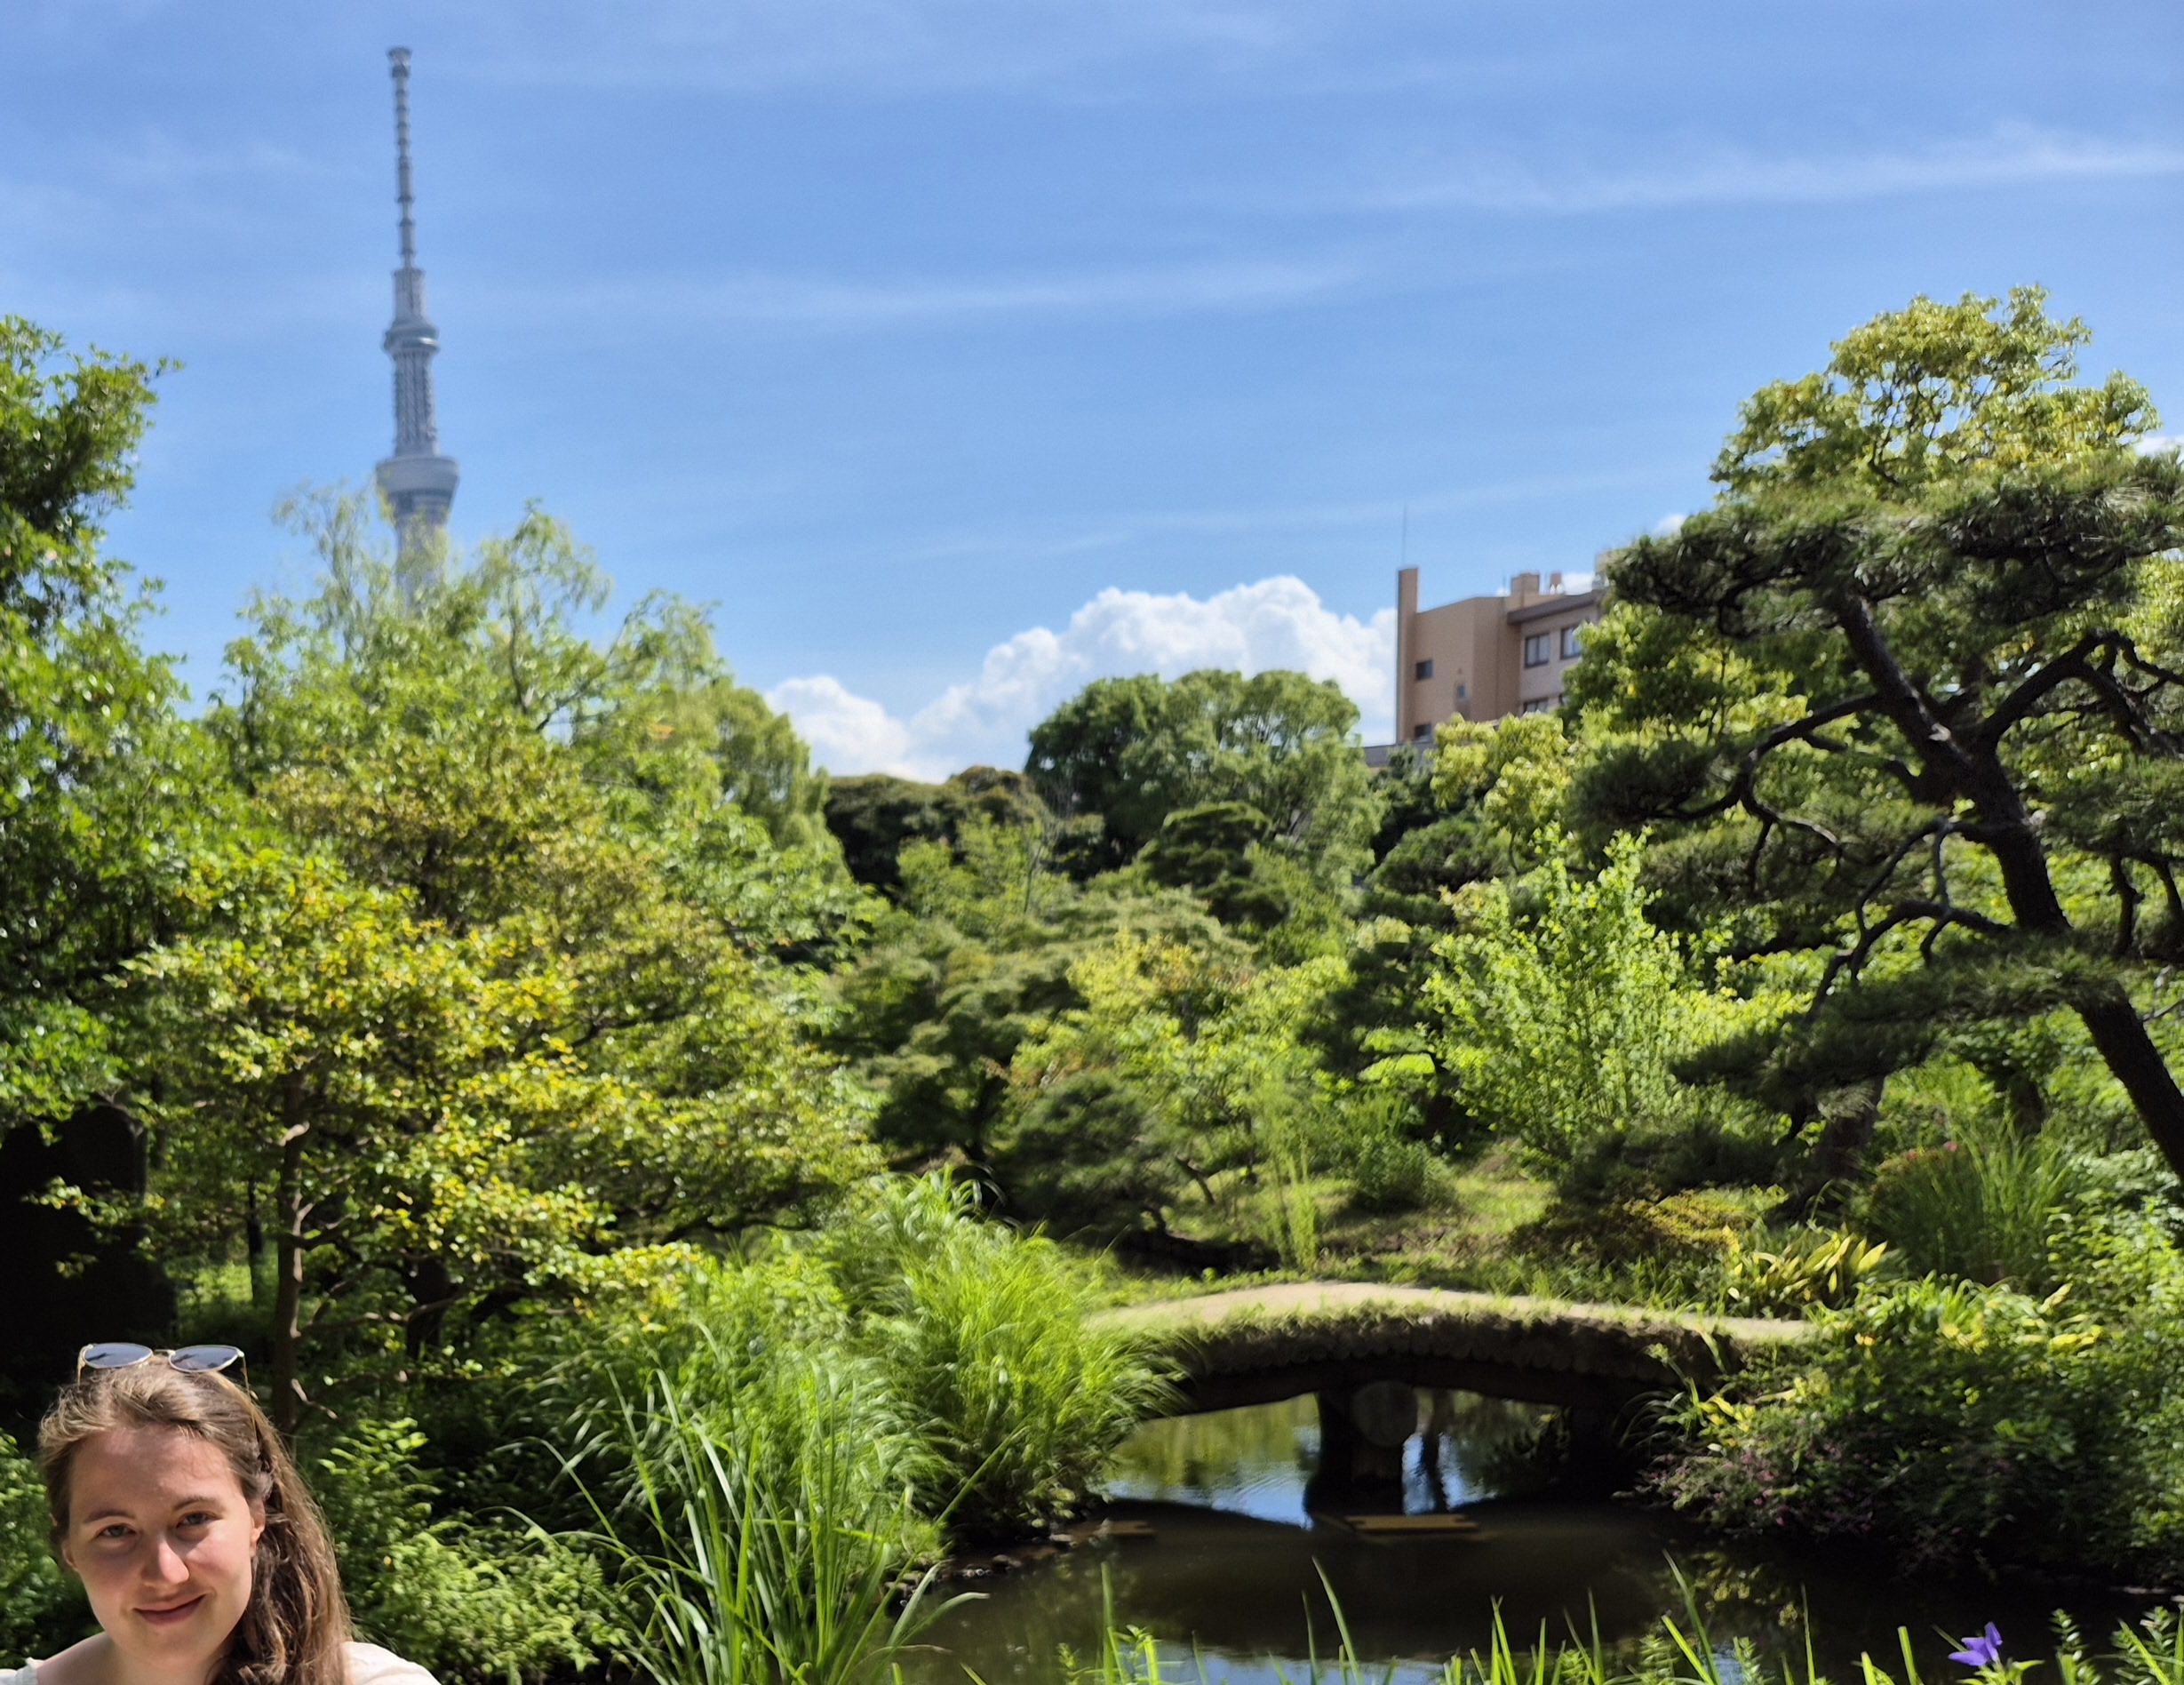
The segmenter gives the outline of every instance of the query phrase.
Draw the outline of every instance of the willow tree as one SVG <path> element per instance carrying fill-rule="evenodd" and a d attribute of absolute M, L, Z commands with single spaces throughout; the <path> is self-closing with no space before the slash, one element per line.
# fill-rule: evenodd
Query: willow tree
<path fill-rule="evenodd" d="M 2065 1010 L 2076 1015 L 2170 1164 L 2184 1175 L 2184 1097 L 2175 1069 L 2177 1010 L 2163 968 L 2184 957 L 2184 472 L 2172 451 L 2138 450 L 2157 420 L 2145 390 L 2124 376 L 2076 384 L 2084 323 L 2051 317 L 2037 288 L 2007 299 L 1917 300 L 1848 334 L 1824 371 L 1756 393 L 1714 467 L 1718 500 L 1672 534 L 1639 539 L 1607 563 L 1614 603 L 1570 688 L 1589 747 L 1572 793 L 1577 815 L 1598 827 L 1654 827 L 1653 879 L 1692 921 L 1726 922 L 1745 952 L 1801 951 L 1813 956 L 1810 1006 L 1782 1030 L 1718 1048 L 1698 1068 L 1735 1077 L 1797 1114 L 1827 1090 L 1872 1083 L 1957 1036 Z"/>

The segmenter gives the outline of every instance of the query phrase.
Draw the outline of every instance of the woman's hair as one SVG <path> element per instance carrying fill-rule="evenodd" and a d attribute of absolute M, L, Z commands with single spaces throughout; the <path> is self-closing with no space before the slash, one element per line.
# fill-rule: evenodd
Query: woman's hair
<path fill-rule="evenodd" d="M 118 1428 L 148 1426 L 178 1429 L 213 1446 L 226 1457 L 247 1498 L 265 1519 L 252 1561 L 252 1593 L 211 1685 L 345 1685 L 349 1622 L 335 1558 L 321 1516 L 275 1430 L 247 1392 L 218 1374 L 184 1372 L 160 1360 L 116 1370 L 92 1371 L 64 1389 L 40 1425 L 38 1446 L 56 1545 L 68 1533 L 73 1462 L 81 1447 L 95 1435 Z"/>

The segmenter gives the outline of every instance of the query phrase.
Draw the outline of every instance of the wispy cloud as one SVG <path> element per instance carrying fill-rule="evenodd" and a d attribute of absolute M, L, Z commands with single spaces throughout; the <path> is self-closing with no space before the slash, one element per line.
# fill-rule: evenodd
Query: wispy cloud
<path fill-rule="evenodd" d="M 187 142 L 167 132 L 146 131 L 84 159 L 95 177 L 131 188 L 168 190 L 198 183 L 307 178 L 325 175 L 327 172 L 294 146 L 261 141 L 206 146 Z"/>
<path fill-rule="evenodd" d="M 496 307 L 545 318 L 642 319 L 854 331 L 1016 316 L 1159 315 L 1245 311 L 1304 302 L 1340 292 L 1362 278 L 1362 269 L 1345 261 L 1269 260 L 970 279 L 909 278 L 867 282 L 760 275 L 719 278 L 639 277 L 559 288 L 514 284 L 497 291 Z"/>
<path fill-rule="evenodd" d="M 1006 556 L 1046 560 L 1122 547 L 1150 539 L 1382 531 L 1392 539 L 1403 517 L 1477 509 L 1580 493 L 1646 486 L 1687 468 L 1686 462 L 1647 460 L 1620 467 L 1425 488 L 1398 498 L 1191 508 L 1160 508 L 1115 514 L 1091 528 L 1038 531 L 1020 529 L 974 530 L 927 536 L 899 552 L 906 562 Z"/>
<path fill-rule="evenodd" d="M 203 146 L 185 141 L 168 132 L 148 130 L 83 149 L 70 157 L 66 179 L 40 178 L 20 159 L 0 180 L 0 261 L 8 244 L 41 252 L 100 250 L 139 245 L 148 233 L 185 230 L 230 236 L 263 229 L 293 215 L 292 195 L 328 174 L 297 148 L 265 143 Z"/>
<path fill-rule="evenodd" d="M 819 87 L 929 92 L 1073 82 L 1081 94 L 1085 73 L 1183 56 L 1202 61 L 1257 62 L 1273 55 L 1294 59 L 1341 20 L 1340 0 L 632 0 L 610 12 L 570 0 L 550 0 L 484 26 L 494 39 L 466 72 L 482 79 L 533 86 L 747 91 Z"/>
<path fill-rule="evenodd" d="M 1354 196 L 1352 208 L 1382 211 L 1470 210 L 1561 216 L 1709 204 L 1816 203 L 2055 181 L 2184 175 L 2184 147 L 2170 141 L 2122 141 L 2094 136 L 2013 128 L 1981 137 L 1949 139 L 1914 148 L 1808 156 L 1780 156 L 1733 147 L 1636 168 L 1545 167 L 1501 157 L 1465 160 L 1392 179 Z"/>
<path fill-rule="evenodd" d="M 1216 667 L 1250 672 L 1287 667 L 1335 682 L 1359 706 L 1368 739 L 1388 733 L 1394 649 L 1394 611 L 1385 609 L 1367 621 L 1330 611 L 1303 580 L 1282 575 L 1203 598 L 1108 588 L 1079 609 L 1061 632 L 1036 626 L 992 648 L 976 677 L 954 684 L 905 718 L 824 674 L 788 680 L 768 693 L 770 704 L 790 715 L 822 763 L 839 775 L 878 771 L 935 779 L 974 763 L 1015 764 L 1023 761 L 1028 730 L 1062 701 L 1094 678 L 1150 672 L 1171 677 L 1199 667 Z"/>

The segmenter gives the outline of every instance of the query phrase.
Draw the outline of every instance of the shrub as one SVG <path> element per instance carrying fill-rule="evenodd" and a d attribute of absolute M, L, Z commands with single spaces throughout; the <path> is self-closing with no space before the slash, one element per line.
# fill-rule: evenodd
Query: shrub
<path fill-rule="evenodd" d="M 1721 1258 L 1758 1220 L 1747 1205 L 1726 1194 L 1709 1191 L 1690 1191 L 1656 1199 L 1634 1199 L 1598 1205 L 1562 1201 L 1512 1237 L 1523 1250 L 1540 1255 L 1562 1250 L 1603 1265 L 1623 1265 L 1651 1259 L 1710 1266 Z"/>
<path fill-rule="evenodd" d="M 8 1435 L 0 1433 L 0 1665 L 12 1656 L 26 1659 L 34 1655 L 49 1655 L 93 1630 L 79 1584 L 55 1557 L 49 1542 L 50 1528 L 43 1481 L 36 1466 Z"/>
<path fill-rule="evenodd" d="M 1411 1132 L 1416 1122 L 1415 1107 L 1400 1094 L 1370 1090 L 1330 1111 L 1327 1132 L 1330 1163 L 1349 1183 L 1352 1204 L 1367 1211 L 1396 1212 L 1423 1210 L 1447 1198 L 1451 1179 L 1446 1167 L 1428 1146 Z"/>
<path fill-rule="evenodd" d="M 1748 1246 L 1742 1236 L 1733 1242 L 1723 1263 L 1724 1306 L 1734 1314 L 1754 1316 L 1798 1316 L 1814 1306 L 1834 1307 L 1845 1304 L 1890 1261 L 1887 1242 L 1871 1242 L 1844 1230 L 1809 1230 L 1791 1234 L 1770 1250 Z"/>
<path fill-rule="evenodd" d="M 484 1527 L 432 1518 L 435 1488 L 415 1461 L 426 1441 L 409 1421 L 363 1422 L 353 1426 L 319 1461 L 318 1492 L 336 1541 L 343 1577 L 361 1637 L 387 1645 L 445 1679 L 536 1680 L 597 1660 L 595 1647 L 614 1640 L 598 1562 L 536 1528 Z"/>
<path fill-rule="evenodd" d="M 2068 1288 L 2038 1300 L 2013 1289 L 1934 1277 L 1870 1289 L 1841 1309 L 1818 1312 L 1815 1345 L 1760 1362 L 1726 1394 L 1689 1400 L 1677 1415 L 1682 1450 L 1653 1477 L 1656 1492 L 1717 1525 L 1877 1546 L 1912 1567 L 2020 1565 L 2083 1570 L 2174 1571 L 2184 1529 L 2175 1495 L 2184 1476 L 2184 1418 L 2170 1386 L 2180 1356 L 2183 1271 L 2165 1240 L 2147 1228 L 2089 1235 L 2078 1260 L 2100 1278 L 2101 1293 L 2082 1309 Z"/>
<path fill-rule="evenodd" d="M 2084 1181 L 2078 1157 L 2054 1138 L 1991 1130 L 1967 1131 L 1964 1138 L 1937 1146 L 1915 1148 L 1884 1162 L 1856 1210 L 1860 1225 L 1893 1247 L 1913 1272 L 1940 1272 L 1989 1284 L 2009 1282 L 2038 1292 L 2056 1284 L 2049 1262 L 2050 1231 L 2079 1195 Z"/>
<path fill-rule="evenodd" d="M 664 1385 L 704 1432 L 737 1445 L 761 1494 L 803 1489 L 792 1448 L 823 1442 L 857 1449 L 828 1480 L 861 1481 L 869 1526 L 888 1520 L 889 1560 L 917 1561 L 941 1549 L 941 1521 L 978 1529 L 1022 1528 L 1076 1507 L 1160 1388 L 1136 1337 L 1090 1322 L 1102 1303 L 1093 1271 L 1054 1244 L 981 1217 L 972 1188 L 940 1178 L 878 1179 L 816 1234 L 760 1242 L 743 1260 L 661 1247 L 635 1268 L 626 1255 L 584 1290 L 581 1318 L 517 1319 L 479 1349 L 494 1378 L 438 1389 L 431 1402 L 474 1467 L 449 1473 L 470 1504 L 512 1501 L 564 1527 L 592 1526 L 594 1500 L 626 1527 L 642 1493 L 628 1429 L 634 1402 Z"/>
<path fill-rule="evenodd" d="M 1683 1116 L 1597 1134 L 1582 1143 L 1556 1182 L 1563 1199 L 1603 1205 L 1638 1198 L 1654 1199 L 1727 1186 L 1766 1187 L 1782 1179 L 1784 1149 L 1774 1126 L 1717 1090 L 1692 1090 Z"/>
<path fill-rule="evenodd" d="M 975 1189 L 937 1175 L 881 1184 L 862 1208 L 828 1228 L 820 1245 L 852 1309 L 857 1344 L 872 1354 L 914 1428 L 937 1456 L 921 1489 L 929 1511 L 953 1508 L 953 1520 L 968 1529 L 1011 1529 L 1067 1513 L 1081 1503 L 1117 1446 L 1162 1390 L 1137 1337 L 1091 1320 L 1101 1303 L 1089 1274 L 1052 1242 L 979 1218 Z"/>
<path fill-rule="evenodd" d="M 1610 1137 L 1630 1130 L 1677 1130 L 1724 1102 L 1703 1098 L 1675 1075 L 1678 1058 L 1741 1025 L 1758 1024 L 1779 1010 L 1779 1002 L 1742 1002 L 1692 980 L 1676 941 L 1649 922 L 1640 874 L 1641 839 L 1625 835 L 1612 842 L 1598 875 L 1581 882 L 1550 849 L 1550 858 L 1517 889 L 1503 880 L 1469 887 L 1457 897 L 1461 929 L 1435 945 L 1438 962 L 1423 984 L 1431 1050 L 1455 1082 L 1455 1098 L 1466 1112 L 1517 1142 L 1534 1167 L 1560 1177 Z"/>

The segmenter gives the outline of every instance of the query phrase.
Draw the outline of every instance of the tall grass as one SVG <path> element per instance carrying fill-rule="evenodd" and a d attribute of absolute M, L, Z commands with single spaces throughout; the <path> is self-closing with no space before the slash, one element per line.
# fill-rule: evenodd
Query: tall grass
<path fill-rule="evenodd" d="M 1140 1336 L 1093 1320 L 1102 1303 L 1092 1277 L 1052 1242 L 980 1218 L 976 1190 L 942 1177 L 894 1180 L 875 1190 L 869 1208 L 828 1231 L 822 1250 L 853 1312 L 857 1346 L 870 1354 L 913 1430 L 933 1453 L 920 1491 L 929 1513 L 947 1509 L 955 1528 L 970 1532 L 1018 1529 L 1076 1509 L 1135 1424 L 1155 1409 L 1166 1391 Z"/>
<path fill-rule="evenodd" d="M 2080 1174 L 2078 1160 L 2068 1146 L 2049 1134 L 2025 1136 L 1989 1124 L 1944 1145 L 1901 1154 L 1882 1164 L 1858 1211 L 1862 1226 L 1886 1242 L 1914 1274 L 1939 1272 L 1989 1284 L 2009 1282 L 2036 1291 L 2052 1285 L 2048 1246 L 2055 1220 L 2070 1204 Z"/>
<path fill-rule="evenodd" d="M 1320 1257 L 1319 1207 L 1310 1147 L 1299 1134 L 1290 1133 L 1274 1142 L 1262 1161 L 1271 1185 L 1269 1193 L 1269 1225 L 1271 1241 L 1285 1268 L 1308 1273 L 1318 1267 Z"/>
<path fill-rule="evenodd" d="M 619 1449 L 627 1461 L 618 1493 L 599 1495 L 594 1540 L 618 1569 L 617 1588 L 639 1628 L 633 1657 L 658 1685 L 853 1685 L 887 1678 L 903 1650 L 945 1607 L 929 1597 L 930 1574 L 912 1576 L 932 1536 L 915 1511 L 910 1475 L 914 1458 L 857 1371 L 819 1355 L 769 1370 L 764 1384 L 728 1402 L 698 1398 L 665 1372 L 622 1410 Z"/>
<path fill-rule="evenodd" d="M 1610 1651 L 1597 1628 L 1553 1641 L 1544 1623 L 1528 1646 L 1510 1633 L 1497 1606 L 1487 1648 L 1447 1660 L 1435 1685 L 1829 1685 L 1818 1665 L 1809 1628 L 1802 1656 L 1780 1658 L 1770 1667 L 1746 1639 L 1718 1642 L 1710 1633 L 1686 1583 L 1683 1617 L 1667 1615 L 1635 1645 Z M 2184 1627 L 2172 1609 L 2162 1609 L 2116 1631 L 2108 1656 L 2092 1657 L 2067 1616 L 2054 1617 L 2060 1685 L 2184 1685 Z M 1069 1685 L 1225 1685 L 1201 1653 L 1177 1660 L 1149 1633 L 1116 1625 L 1111 1602 L 1101 1650 L 1086 1661 L 1064 1652 L 1061 1674 Z M 1389 1685 L 1393 1665 L 1368 1665 L 1359 1657 L 1342 1610 L 1329 1586 L 1338 1648 L 1326 1661 L 1314 1653 L 1297 1674 L 1278 1665 L 1273 1672 L 1283 1685 Z M 1907 1628 L 1897 1629 L 1898 1654 L 1883 1665 L 1868 1653 L 1859 1658 L 1860 1685 L 1926 1685 Z M 1961 1673 L 1933 1685 L 2018 1685 L 2035 1663 L 2004 1658 L 1965 1677 Z"/>

